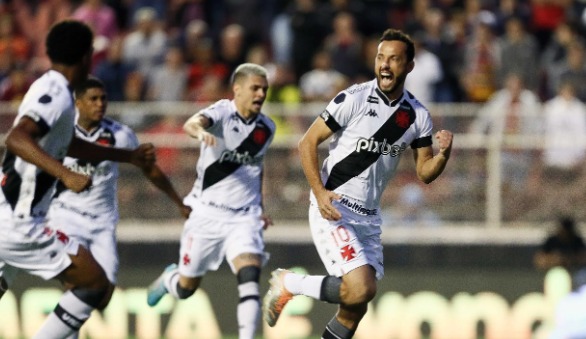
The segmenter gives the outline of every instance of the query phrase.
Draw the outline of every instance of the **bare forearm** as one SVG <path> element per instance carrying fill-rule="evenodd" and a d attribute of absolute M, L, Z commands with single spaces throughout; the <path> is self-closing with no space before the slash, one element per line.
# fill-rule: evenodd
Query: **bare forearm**
<path fill-rule="evenodd" d="M 90 161 L 99 161 L 108 160 L 118 162 L 131 162 L 132 156 L 132 150 L 100 146 L 80 139 L 74 138 L 68 151 L 69 156 Z"/>
<path fill-rule="evenodd" d="M 425 183 L 428 184 L 434 181 L 444 170 L 446 166 L 448 159 L 443 153 L 439 153 L 425 161 L 418 175 L 420 180 Z"/>
<path fill-rule="evenodd" d="M 298 146 L 302 167 L 307 180 L 311 188 L 314 193 L 321 191 L 325 189 L 322 182 L 319 170 L 318 156 L 317 149 L 317 145 L 311 143 L 306 140 L 301 140 Z"/>
<path fill-rule="evenodd" d="M 43 150 L 33 138 L 17 129 L 13 129 L 10 133 L 6 140 L 6 144 L 8 151 L 28 162 L 35 165 L 47 173 L 58 179 L 62 179 L 69 170 L 64 166 L 61 161 L 54 158 Z"/>
<path fill-rule="evenodd" d="M 176 191 L 168 177 L 162 172 L 158 166 L 154 165 L 149 167 L 142 168 L 143 173 L 149 180 L 154 185 L 160 190 L 164 192 L 173 202 L 179 206 L 184 206 L 181 198 Z"/>

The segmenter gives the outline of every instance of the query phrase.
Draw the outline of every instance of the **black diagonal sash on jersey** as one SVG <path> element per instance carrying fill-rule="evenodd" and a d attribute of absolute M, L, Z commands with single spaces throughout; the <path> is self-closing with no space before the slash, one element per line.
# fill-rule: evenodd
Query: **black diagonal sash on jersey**
<path fill-rule="evenodd" d="M 332 168 L 325 186 L 327 190 L 334 190 L 361 173 L 375 162 L 380 157 L 381 153 L 364 151 L 358 152 L 356 150 L 339 162 Z M 386 138 L 388 144 L 393 144 L 398 140 L 415 121 L 415 111 L 411 108 L 404 110 L 400 106 L 379 129 L 371 138 L 375 140 L 380 141 Z M 408 119 L 402 119 L 401 115 Z"/>
<path fill-rule="evenodd" d="M 3 163 L 3 168 L 4 176 L 1 183 L 1 187 L 4 195 L 7 201 L 10 205 L 13 211 L 15 207 L 19 197 L 22 179 L 14 167 L 16 159 L 16 156 L 12 152 L 6 151 L 5 157 Z"/>
<path fill-rule="evenodd" d="M 272 133 L 268 126 L 261 122 L 260 121 L 257 125 L 235 150 L 238 153 L 243 153 L 247 152 L 252 158 L 261 151 L 270 138 Z M 243 164 L 234 162 L 227 161 L 221 162 L 219 158 L 218 160 L 206 168 L 204 174 L 202 190 L 204 190 L 220 181 L 236 171 Z M 262 135 L 261 139 L 259 139 L 258 135 Z"/>

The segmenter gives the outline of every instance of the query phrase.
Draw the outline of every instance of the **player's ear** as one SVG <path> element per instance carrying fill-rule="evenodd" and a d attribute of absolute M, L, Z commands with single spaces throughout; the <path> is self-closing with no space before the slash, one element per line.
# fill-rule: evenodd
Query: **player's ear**
<path fill-rule="evenodd" d="M 409 62 L 407 66 L 407 73 L 409 73 L 413 70 L 415 65 L 415 61 L 413 60 Z"/>

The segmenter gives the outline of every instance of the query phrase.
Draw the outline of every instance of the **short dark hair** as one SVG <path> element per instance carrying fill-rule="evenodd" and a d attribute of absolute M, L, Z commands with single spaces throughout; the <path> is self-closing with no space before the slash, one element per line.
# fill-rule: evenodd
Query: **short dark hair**
<path fill-rule="evenodd" d="M 93 33 L 89 26 L 80 21 L 74 20 L 64 20 L 53 25 L 48 34 L 45 42 L 47 54 L 52 63 L 57 63 L 71 66 L 80 62 L 86 54 L 92 50 L 93 38 Z"/>
<path fill-rule="evenodd" d="M 105 86 L 103 82 L 99 79 L 95 77 L 91 76 L 84 81 L 78 85 L 74 88 L 76 98 L 78 98 L 84 95 L 88 90 L 92 88 L 96 88 L 105 89 Z"/>
<path fill-rule="evenodd" d="M 385 41 L 400 41 L 404 42 L 407 46 L 406 54 L 409 62 L 414 60 L 415 53 L 415 49 L 413 41 L 409 35 L 399 30 L 390 28 L 385 30 L 380 38 L 380 42 Z"/>

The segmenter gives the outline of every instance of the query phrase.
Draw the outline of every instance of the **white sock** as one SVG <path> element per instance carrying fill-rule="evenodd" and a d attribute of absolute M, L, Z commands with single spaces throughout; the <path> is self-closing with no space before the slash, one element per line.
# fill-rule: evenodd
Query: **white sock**
<path fill-rule="evenodd" d="M 250 281 L 246 283 L 240 284 L 238 286 L 240 300 L 237 309 L 237 316 L 239 328 L 239 339 L 253 339 L 255 334 L 260 315 L 259 283 Z"/>
<path fill-rule="evenodd" d="M 175 269 L 167 274 L 164 278 L 164 284 L 169 294 L 179 299 L 179 296 L 177 290 L 177 286 L 179 279 L 180 275 L 177 269 Z"/>
<path fill-rule="evenodd" d="M 284 278 L 284 285 L 286 289 L 290 292 L 295 295 L 304 295 L 315 299 L 320 301 L 321 288 L 323 280 L 326 276 L 303 275 L 295 273 L 287 273 Z"/>
<path fill-rule="evenodd" d="M 54 311 L 47 318 L 33 339 L 40 339 L 66 338 L 79 332 L 80 328 L 89 317 L 94 308 L 81 300 L 70 291 L 64 293 Z"/>

